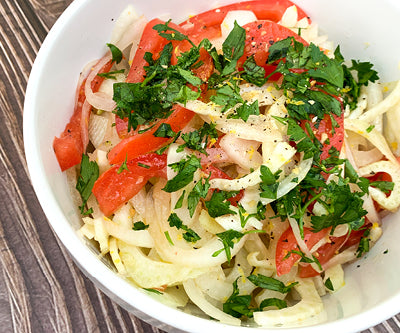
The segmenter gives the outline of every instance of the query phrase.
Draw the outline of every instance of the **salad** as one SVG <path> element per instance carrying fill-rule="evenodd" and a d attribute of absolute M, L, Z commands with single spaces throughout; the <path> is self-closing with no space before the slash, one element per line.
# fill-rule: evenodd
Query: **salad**
<path fill-rule="evenodd" d="M 66 173 L 83 222 L 79 233 L 98 244 L 101 255 L 109 257 L 118 272 L 138 287 L 169 305 L 205 315 L 227 324 L 240 325 L 253 321 L 260 326 L 292 326 L 321 322 L 326 318 L 321 297 L 340 289 L 345 283 L 343 265 L 365 255 L 382 234 L 381 219 L 386 213 L 396 211 L 400 204 L 399 135 L 395 125 L 399 123 L 400 83 L 382 84 L 371 63 L 344 59 L 338 47 L 318 32 L 318 27 L 306 13 L 288 0 L 272 1 L 256 0 L 236 3 L 195 15 L 180 24 L 138 16 L 130 5 L 117 20 L 107 52 L 103 58 L 91 62 L 82 70 L 77 88 L 74 112 L 64 131 L 54 139 L 53 148 L 62 171 Z"/>

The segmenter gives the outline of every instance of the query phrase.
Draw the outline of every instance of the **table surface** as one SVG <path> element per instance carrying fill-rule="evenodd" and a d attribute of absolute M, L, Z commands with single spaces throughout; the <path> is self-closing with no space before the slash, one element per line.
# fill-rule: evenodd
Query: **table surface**
<path fill-rule="evenodd" d="M 136 318 L 107 297 L 88 279 L 82 274 L 53 233 L 39 204 L 30 183 L 24 154 L 22 125 L 24 96 L 27 82 L 32 65 L 40 46 L 49 30 L 59 16 L 72 0 L 0 0 L 0 123 L 4 126 L 0 132 L 0 311 L 1 332 L 161 332 L 160 330 Z M 400 314 L 366 331 L 365 331 L 366 332 L 400 332 Z"/>

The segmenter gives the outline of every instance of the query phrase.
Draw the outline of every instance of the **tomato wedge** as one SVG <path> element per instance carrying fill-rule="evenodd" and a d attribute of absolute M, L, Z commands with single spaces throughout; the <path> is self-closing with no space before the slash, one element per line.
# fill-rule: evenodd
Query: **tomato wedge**
<path fill-rule="evenodd" d="M 165 22 L 157 18 L 148 22 L 143 31 L 142 36 L 140 40 L 138 48 L 132 61 L 131 67 L 129 73 L 127 77 L 126 82 L 133 83 L 143 82 L 145 75 L 144 65 L 145 66 L 149 65 L 144 58 L 145 52 L 150 52 L 153 54 L 153 58 L 157 58 L 159 54 L 167 43 L 166 39 L 160 36 L 157 31 L 152 28 L 158 24 L 164 24 Z"/>
<path fill-rule="evenodd" d="M 166 178 L 167 155 L 159 155 L 154 153 L 148 153 L 126 162 L 127 170 L 123 170 L 119 172 L 120 165 L 114 166 L 101 175 L 94 184 L 92 192 L 95 196 L 99 204 L 101 210 L 105 216 L 109 216 L 140 191 L 150 178 L 157 177 Z"/>
<path fill-rule="evenodd" d="M 249 10 L 253 11 L 257 18 L 261 20 L 269 20 L 275 22 L 280 21 L 287 8 L 291 7 L 295 4 L 288 0 L 258 0 L 254 1 L 245 1 L 232 4 L 213 9 L 194 16 L 183 22 L 180 25 L 188 36 L 195 42 L 199 42 L 204 38 L 213 39 L 221 36 L 220 26 L 226 15 L 229 11 L 240 10 Z M 301 19 L 309 16 L 301 9 L 297 5 L 298 19 Z"/>
<path fill-rule="evenodd" d="M 266 20 L 259 20 L 247 24 L 242 27 L 246 30 L 246 36 L 244 52 L 243 56 L 238 60 L 238 67 L 241 69 L 246 59 L 253 55 L 257 65 L 264 67 L 267 75 L 275 70 L 276 66 L 267 64 L 268 56 L 268 48 L 274 43 L 280 40 L 286 39 L 288 37 L 292 37 L 297 41 L 305 45 L 309 44 L 302 38 L 291 30 L 274 22 Z M 276 78 L 271 78 L 275 80 L 281 76 L 278 73 Z"/>
<path fill-rule="evenodd" d="M 157 137 L 153 135 L 161 123 L 165 123 L 170 125 L 173 131 L 177 132 L 183 129 L 189 122 L 193 118 L 194 114 L 193 112 L 179 105 L 174 105 L 174 112 L 166 119 L 161 120 L 160 122 L 151 129 L 143 133 L 124 138 L 109 152 L 108 157 L 110 164 L 122 163 L 126 158 L 130 160 L 146 153 L 155 151 L 168 143 L 171 139 L 167 138 Z"/>
<path fill-rule="evenodd" d="M 85 149 L 82 139 L 82 130 L 81 121 L 83 105 L 86 99 L 85 88 L 86 78 L 81 84 L 78 91 L 78 97 L 74 112 L 64 130 L 60 135 L 60 137 L 55 137 L 53 143 L 53 148 L 62 172 L 80 163 Z M 96 76 L 91 83 L 91 87 L 94 93 L 98 91 L 104 78 Z M 102 67 L 102 68 L 99 72 L 103 73 L 109 71 L 113 63 L 110 61 Z"/>
<path fill-rule="evenodd" d="M 299 254 L 292 253 L 286 258 L 289 252 L 294 250 L 298 250 L 298 245 L 295 236 L 290 226 L 281 236 L 277 244 L 275 260 L 277 273 L 278 276 L 289 273 L 294 264 L 301 258 Z M 312 232 L 310 228 L 304 228 L 304 240 L 310 250 L 320 239 L 326 236 L 330 229 L 325 229 L 320 231 L 316 233 Z"/>
<path fill-rule="evenodd" d="M 339 237 L 330 237 L 330 243 L 327 243 L 321 246 L 315 254 L 316 258 L 317 258 L 321 265 L 323 265 L 331 259 L 335 254 L 343 245 L 347 238 L 347 235 Z M 304 266 L 300 266 L 299 271 L 299 276 L 302 278 L 318 276 L 320 273 L 314 270 L 310 264 Z"/>

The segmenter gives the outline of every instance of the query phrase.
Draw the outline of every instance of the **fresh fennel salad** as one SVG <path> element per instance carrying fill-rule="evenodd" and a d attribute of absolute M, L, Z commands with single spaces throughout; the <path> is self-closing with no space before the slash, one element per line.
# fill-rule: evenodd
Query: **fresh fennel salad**
<path fill-rule="evenodd" d="M 399 134 L 395 124 L 399 122 L 400 84 L 380 84 L 378 74 L 369 62 L 344 59 L 339 48 L 318 32 L 318 26 L 298 7 L 289 1 L 263 1 L 255 0 L 228 5 L 193 16 L 181 24 L 138 16 L 132 7 L 128 7 L 116 22 L 107 53 L 100 59 L 90 62 L 82 71 L 77 88 L 74 112 L 63 133 L 54 139 L 53 147 L 62 171 L 66 171 L 83 223 L 79 233 L 98 244 L 101 255 L 109 257 L 118 272 L 138 287 L 171 306 L 201 313 L 224 323 L 238 325 L 253 321 L 260 326 L 291 326 L 323 321 L 325 314 L 321 297 L 339 290 L 345 283 L 343 265 L 363 256 L 381 236 L 381 219 L 386 213 L 396 211 L 400 204 Z"/>

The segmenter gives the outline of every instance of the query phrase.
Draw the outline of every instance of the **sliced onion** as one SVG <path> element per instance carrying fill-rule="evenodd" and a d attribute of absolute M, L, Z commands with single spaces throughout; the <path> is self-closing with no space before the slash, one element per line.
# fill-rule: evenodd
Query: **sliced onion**
<path fill-rule="evenodd" d="M 360 116 L 360 120 L 362 120 L 366 122 L 371 123 L 378 117 L 388 111 L 397 104 L 399 103 L 400 99 L 400 82 L 399 80 L 393 91 L 384 99 L 366 112 L 362 115 Z"/>
<path fill-rule="evenodd" d="M 393 163 L 397 163 L 396 159 L 389 147 L 385 139 L 381 133 L 374 129 L 369 132 L 370 124 L 365 121 L 357 119 L 345 119 L 344 124 L 345 129 L 356 133 L 364 137 L 373 145 L 389 160 Z"/>
<path fill-rule="evenodd" d="M 107 55 L 100 59 L 98 63 L 93 67 L 91 72 L 88 77 L 85 84 L 85 93 L 87 101 L 94 107 L 97 109 L 110 112 L 114 110 L 116 106 L 116 102 L 112 100 L 112 96 L 109 96 L 102 92 L 98 92 L 94 93 L 91 87 L 92 81 L 103 67 L 106 64 L 111 60 L 111 53 L 108 51 Z"/>
<path fill-rule="evenodd" d="M 201 158 L 201 163 L 204 164 L 215 164 L 227 162 L 232 162 L 231 158 L 230 158 L 223 148 L 206 148 L 207 155 L 200 153 L 196 153 L 196 157 Z"/>
<path fill-rule="evenodd" d="M 246 188 L 255 186 L 261 182 L 261 166 L 251 173 L 241 178 L 237 179 L 214 179 L 210 180 L 210 188 L 217 188 L 224 191 L 239 191 Z M 263 165 L 267 166 L 271 171 L 273 173 L 274 173 L 292 158 L 295 152 L 294 148 L 290 147 L 286 142 L 279 142 L 275 146 L 272 153 L 264 163 Z"/>
<path fill-rule="evenodd" d="M 227 133 L 220 141 L 220 147 L 224 150 L 225 155 L 229 156 L 230 160 L 234 163 L 247 170 L 259 168 L 262 163 L 262 158 L 261 154 L 257 151 L 260 145 L 258 141 L 240 139 L 231 134 Z"/>
<path fill-rule="evenodd" d="M 89 130 L 89 138 L 95 148 L 98 148 L 103 142 L 104 144 L 104 138 L 107 131 L 108 125 L 109 122 L 107 118 L 94 114 L 90 116 L 89 123 L 88 132 Z"/>

